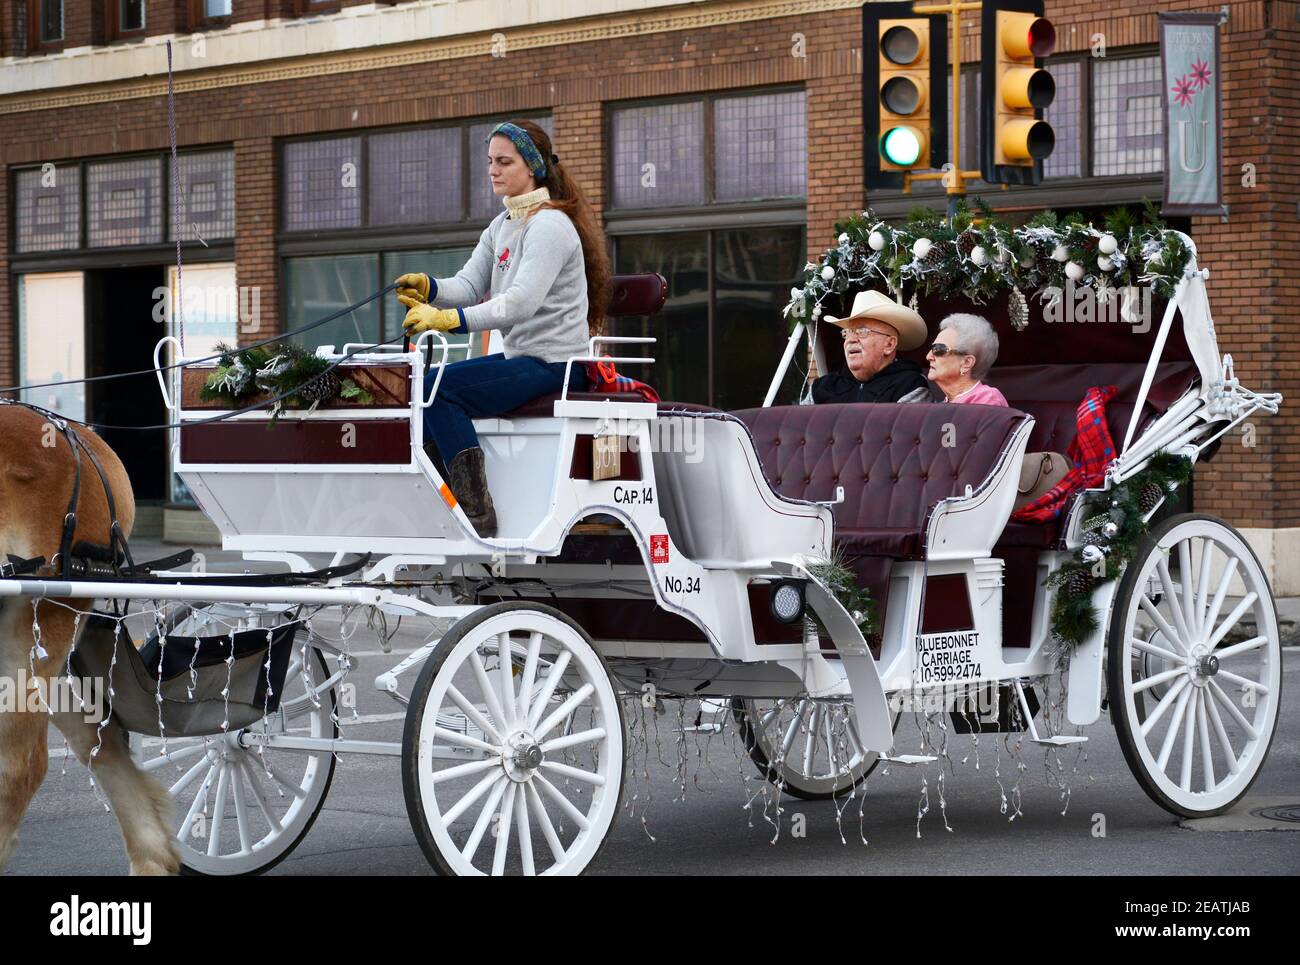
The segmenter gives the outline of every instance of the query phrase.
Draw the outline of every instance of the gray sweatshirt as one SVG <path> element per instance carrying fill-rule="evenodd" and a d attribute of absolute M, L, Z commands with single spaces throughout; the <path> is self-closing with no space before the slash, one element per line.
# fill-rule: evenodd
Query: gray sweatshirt
<path fill-rule="evenodd" d="M 472 257 L 454 278 L 435 279 L 436 289 L 430 303 L 439 308 L 462 308 L 466 327 L 473 332 L 501 329 L 504 341 L 504 353 L 507 358 L 530 356 L 549 362 L 562 362 L 573 356 L 588 354 L 588 305 L 584 258 L 579 236 L 569 216 L 555 209 L 540 209 L 525 219 L 510 220 L 505 210 L 484 229 Z"/>

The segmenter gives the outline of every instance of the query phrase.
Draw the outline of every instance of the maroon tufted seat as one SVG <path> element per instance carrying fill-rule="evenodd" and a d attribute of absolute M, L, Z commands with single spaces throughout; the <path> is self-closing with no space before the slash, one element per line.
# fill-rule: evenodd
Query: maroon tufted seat
<path fill-rule="evenodd" d="M 784 497 L 815 501 L 832 501 L 837 486 L 844 486 L 846 501 L 834 507 L 836 540 L 849 555 L 913 559 L 923 556 L 924 531 L 933 506 L 943 499 L 964 494 L 967 486 L 977 491 L 991 475 L 1016 428 L 1026 420 L 1019 410 L 986 406 L 844 404 L 750 409 L 732 413 L 749 427 L 759 460 L 772 487 Z"/>

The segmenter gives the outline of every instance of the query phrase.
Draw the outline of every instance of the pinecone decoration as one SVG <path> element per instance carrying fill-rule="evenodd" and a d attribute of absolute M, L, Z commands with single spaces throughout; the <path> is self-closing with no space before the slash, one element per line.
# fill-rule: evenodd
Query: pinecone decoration
<path fill-rule="evenodd" d="M 295 394 L 304 402 L 313 405 L 329 401 L 337 396 L 341 390 L 341 384 L 340 380 L 333 370 L 328 370 L 301 385 Z"/>
<path fill-rule="evenodd" d="M 918 260 L 926 269 L 934 270 L 942 266 L 951 254 L 952 242 L 936 241 L 930 247 L 925 256 Z"/>
<path fill-rule="evenodd" d="M 1160 502 L 1163 496 L 1163 492 L 1160 486 L 1156 482 L 1152 481 L 1144 485 L 1139 495 L 1139 504 L 1143 514 L 1151 513 Z"/>
<path fill-rule="evenodd" d="M 976 233 L 968 229 L 959 235 L 956 242 L 958 251 L 963 258 L 968 258 L 972 250 L 978 245 L 978 240 L 975 234 Z"/>
<path fill-rule="evenodd" d="M 1085 532 L 1082 537 L 1083 545 L 1096 545 L 1100 546 L 1105 545 L 1107 541 L 1100 528 L 1098 528 Z"/>
<path fill-rule="evenodd" d="M 1080 570 L 1071 573 L 1066 582 L 1066 592 L 1069 597 L 1078 597 L 1087 595 L 1091 592 L 1093 583 L 1092 577 L 1085 571 Z"/>
<path fill-rule="evenodd" d="M 1026 299 L 1022 291 L 1013 286 L 1008 306 L 1010 322 L 1016 331 L 1023 331 L 1029 323 L 1029 311 Z"/>

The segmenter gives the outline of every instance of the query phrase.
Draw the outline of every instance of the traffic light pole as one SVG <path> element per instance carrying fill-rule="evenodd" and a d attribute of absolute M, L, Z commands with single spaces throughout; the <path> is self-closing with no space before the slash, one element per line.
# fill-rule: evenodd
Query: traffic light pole
<path fill-rule="evenodd" d="M 964 2 L 960 0 L 951 0 L 945 4 L 913 4 L 913 12 L 918 15 L 944 15 L 948 17 L 951 50 L 950 61 L 952 72 L 952 128 L 950 145 L 951 169 L 947 171 L 915 174 L 908 171 L 903 171 L 903 193 L 911 193 L 911 182 L 937 180 L 944 184 L 948 197 L 948 217 L 950 221 L 955 216 L 958 199 L 966 195 L 966 181 L 981 178 L 981 171 L 965 171 L 961 169 L 961 67 L 960 20 L 962 12 L 982 10 L 982 2 Z"/>

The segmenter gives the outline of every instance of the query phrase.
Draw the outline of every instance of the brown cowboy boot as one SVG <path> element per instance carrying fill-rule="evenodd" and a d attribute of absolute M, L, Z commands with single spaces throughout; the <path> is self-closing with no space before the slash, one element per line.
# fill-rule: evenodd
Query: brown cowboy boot
<path fill-rule="evenodd" d="M 496 537 L 497 520 L 486 477 L 484 454 L 481 448 L 475 447 L 463 451 L 453 458 L 448 468 L 448 484 L 479 536 L 486 539 Z"/>

